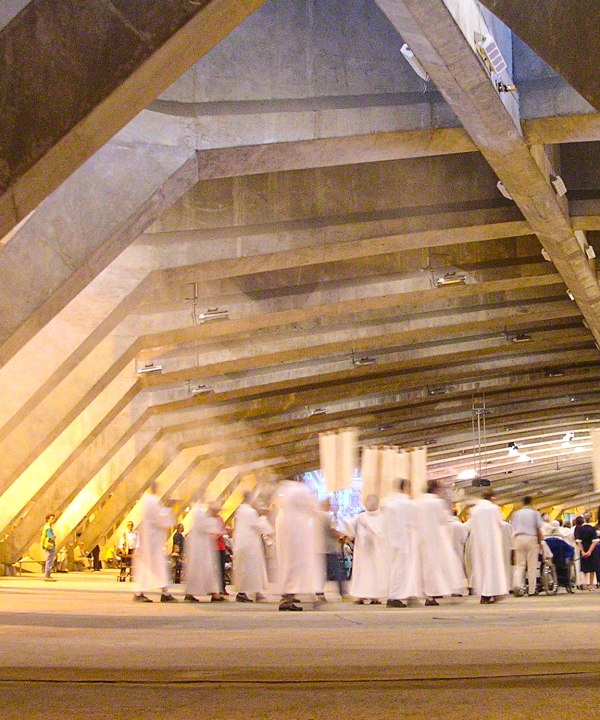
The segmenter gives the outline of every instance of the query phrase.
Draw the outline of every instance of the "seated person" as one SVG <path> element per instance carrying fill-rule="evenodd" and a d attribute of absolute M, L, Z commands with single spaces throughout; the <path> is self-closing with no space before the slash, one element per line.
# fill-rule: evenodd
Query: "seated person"
<path fill-rule="evenodd" d="M 83 544 L 79 542 L 73 547 L 73 570 L 77 572 L 84 571 L 89 569 L 89 560 L 86 555 L 83 548 Z"/>
<path fill-rule="evenodd" d="M 560 525 L 557 521 L 553 521 L 550 533 L 548 537 L 544 538 L 542 545 L 547 547 L 552 556 L 552 560 L 556 569 L 558 584 L 570 591 L 571 586 L 570 569 L 570 565 L 573 561 L 574 555 L 574 548 L 564 540 L 560 529 Z"/>

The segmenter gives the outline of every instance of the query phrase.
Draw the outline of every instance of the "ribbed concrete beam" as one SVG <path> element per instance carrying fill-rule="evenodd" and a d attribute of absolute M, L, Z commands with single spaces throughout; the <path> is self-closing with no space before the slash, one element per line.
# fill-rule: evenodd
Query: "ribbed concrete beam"
<path fill-rule="evenodd" d="M 572 292 L 596 339 L 600 343 L 600 286 L 574 234 L 565 203 L 558 198 L 550 182 L 550 177 L 540 167 L 529 150 L 520 128 L 506 108 L 486 71 L 454 18 L 442 0 L 376 0 L 403 38 L 409 45 L 488 162 L 512 196 Z M 474 0 L 464 0 L 466 17 L 471 12 L 479 12 Z"/>
<path fill-rule="evenodd" d="M 82 3 L 75 0 L 32 0 L 26 8 L 0 32 L 0 48 L 2 88 L 0 111 L 0 237 L 4 235 L 30 212 L 80 165 L 199 59 L 262 4 L 265 0 L 202 0 L 198 2 L 150 0 L 142 4 Z"/>

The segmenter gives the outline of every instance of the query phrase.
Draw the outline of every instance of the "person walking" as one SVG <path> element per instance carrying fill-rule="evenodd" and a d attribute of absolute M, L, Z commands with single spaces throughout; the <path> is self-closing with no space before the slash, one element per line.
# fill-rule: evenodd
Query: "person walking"
<path fill-rule="evenodd" d="M 51 575 L 56 555 L 56 536 L 53 529 L 53 525 L 56 519 L 55 514 L 48 514 L 46 517 L 46 523 L 43 529 L 41 539 L 41 544 L 45 554 L 44 580 L 47 582 L 57 582 Z"/>
<path fill-rule="evenodd" d="M 414 502 L 405 491 L 405 480 L 398 480 L 397 488 L 385 497 L 381 505 L 390 557 L 389 576 L 389 589 L 387 607 L 394 608 L 402 608 L 407 607 L 406 599 L 420 596 L 415 508 Z"/>
<path fill-rule="evenodd" d="M 483 493 L 482 497 L 471 510 L 470 525 L 470 539 L 472 570 L 472 586 L 481 599 L 481 604 L 487 604 L 494 603 L 497 598 L 508 594 L 504 560 L 504 531 L 502 514 L 499 507 L 493 503 L 493 493 L 492 489 L 486 489 Z"/>
<path fill-rule="evenodd" d="M 138 545 L 133 558 L 133 574 L 137 588 L 133 599 L 138 602 L 153 602 L 145 593 L 154 588 L 161 588 L 160 602 L 176 602 L 175 598 L 171 595 L 168 589 L 169 579 L 167 560 L 163 551 L 166 530 L 173 526 L 175 518 L 171 509 L 160 502 L 157 483 L 153 482 L 148 492 L 143 499 L 142 512 L 142 520 L 139 527 L 139 536 Z"/>
<path fill-rule="evenodd" d="M 238 590 L 235 600 L 242 603 L 254 602 L 248 594 L 254 594 L 256 601 L 264 601 L 268 580 L 263 535 L 269 535 L 273 534 L 273 529 L 266 517 L 259 515 L 258 511 L 251 504 L 252 495 L 251 491 L 245 491 L 242 502 L 235 513 L 235 523 L 233 536 L 234 580 Z"/>
<path fill-rule="evenodd" d="M 532 498 L 527 495 L 523 500 L 523 507 L 512 515 L 511 522 L 513 529 L 515 553 L 515 570 L 513 584 L 515 594 L 519 594 L 525 582 L 525 575 L 527 575 L 528 595 L 532 596 L 536 594 L 536 585 L 539 561 L 538 560 L 541 540 L 543 539 L 542 534 L 543 521 L 539 513 L 531 506 Z"/>

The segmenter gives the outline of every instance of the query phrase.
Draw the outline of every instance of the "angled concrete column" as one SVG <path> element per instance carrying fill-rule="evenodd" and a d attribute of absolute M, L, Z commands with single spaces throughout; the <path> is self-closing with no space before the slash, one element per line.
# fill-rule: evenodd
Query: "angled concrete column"
<path fill-rule="evenodd" d="M 0 294 L 5 310 L 0 321 L 0 362 L 4 364 L 70 302 L 153 222 L 197 181 L 197 159 L 186 150 L 137 144 L 121 144 L 114 142 L 104 148 L 40 206 L 24 226 L 19 230 L 0 254 Z M 123 286 L 132 280 L 114 277 Z"/>
<path fill-rule="evenodd" d="M 79 447 L 74 449 L 67 461 L 54 473 L 37 493 L 19 509 L 17 519 L 3 530 L 4 538 L 0 551 L 7 562 L 15 562 L 31 544 L 36 542 L 48 512 L 54 512 L 59 516 L 54 530 L 61 540 L 68 536 L 105 493 L 109 491 L 114 482 L 158 432 L 158 427 L 147 417 L 148 399 L 145 395 L 136 397 L 136 390 L 126 396 Z"/>
<path fill-rule="evenodd" d="M 523 137 L 515 104 L 510 98 L 510 93 L 500 93 L 475 53 L 474 31 L 486 27 L 475 0 L 453 0 L 447 4 L 442 0 L 375 0 L 416 55 L 490 165 L 502 181 L 545 248 L 574 296 L 596 340 L 600 343 L 600 286 L 576 238 L 567 212 L 551 184 L 549 175 L 541 171 Z"/>
<path fill-rule="evenodd" d="M 128 3 L 118 7 L 111 3 L 78 2 L 74 0 L 32 0 L 16 18 L 0 31 L 0 48 L 2 87 L 0 110 L 0 218 L 0 236 L 4 235 L 29 213 L 79 166 L 199 59 L 262 4 L 265 0 L 202 0 L 198 2 L 149 0 L 142 5 Z"/>

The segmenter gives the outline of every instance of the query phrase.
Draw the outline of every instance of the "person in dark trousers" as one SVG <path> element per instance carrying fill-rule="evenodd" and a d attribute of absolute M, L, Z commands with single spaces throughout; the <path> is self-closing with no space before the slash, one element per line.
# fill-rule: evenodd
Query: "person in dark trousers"
<path fill-rule="evenodd" d="M 172 543 L 173 573 L 173 580 L 174 584 L 180 584 L 183 565 L 184 554 L 185 538 L 183 534 L 184 527 L 181 523 L 177 525 L 175 533 L 173 534 Z"/>
<path fill-rule="evenodd" d="M 97 543 L 96 545 L 92 550 L 90 554 L 92 558 L 93 564 L 93 571 L 100 571 L 102 568 L 102 564 L 100 560 L 100 551 L 101 551 L 100 547 Z"/>

